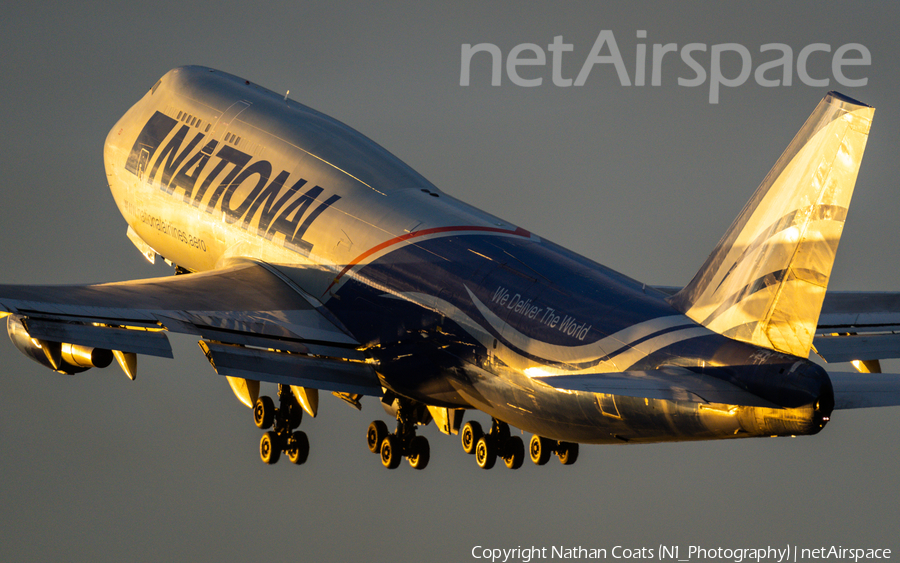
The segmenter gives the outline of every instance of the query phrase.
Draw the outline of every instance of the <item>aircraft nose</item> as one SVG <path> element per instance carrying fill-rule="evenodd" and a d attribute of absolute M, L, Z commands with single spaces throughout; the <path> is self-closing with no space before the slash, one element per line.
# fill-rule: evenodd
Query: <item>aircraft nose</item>
<path fill-rule="evenodd" d="M 123 134 L 125 130 L 124 118 L 119 120 L 109 132 L 105 140 L 103 147 L 103 154 L 105 167 L 108 175 L 113 174 L 119 164 L 119 160 L 121 155 L 123 142 Z"/>

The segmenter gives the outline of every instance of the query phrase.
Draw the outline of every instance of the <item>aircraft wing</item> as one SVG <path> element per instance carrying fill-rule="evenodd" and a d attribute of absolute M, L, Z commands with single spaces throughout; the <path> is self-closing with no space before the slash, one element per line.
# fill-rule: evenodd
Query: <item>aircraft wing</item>
<path fill-rule="evenodd" d="M 367 362 L 358 342 L 347 333 L 319 302 L 270 265 L 244 260 L 215 271 L 161 278 L 96 285 L 60 286 L 30 286 L 0 285 L 0 310 L 13 315 L 34 342 L 64 343 L 128 353 L 173 357 L 165 331 L 199 335 L 201 347 L 218 374 L 226 376 L 362 395 L 382 395 L 382 389 L 373 366 Z"/>
<path fill-rule="evenodd" d="M 776 405 L 721 379 L 696 373 L 687 369 L 673 366 L 653 370 L 604 373 L 593 373 L 570 375 L 542 376 L 533 378 L 560 389 L 642 398 L 705 403 L 722 403 L 732 405 L 778 408 Z"/>

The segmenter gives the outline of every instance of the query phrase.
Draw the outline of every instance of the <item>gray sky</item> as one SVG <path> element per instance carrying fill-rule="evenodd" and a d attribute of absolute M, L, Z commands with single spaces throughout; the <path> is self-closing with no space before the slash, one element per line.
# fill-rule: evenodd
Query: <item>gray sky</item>
<path fill-rule="evenodd" d="M 201 63 L 237 74 L 338 118 L 385 146 L 447 192 L 645 282 L 680 286 L 689 280 L 824 93 L 833 88 L 878 107 L 831 284 L 834 289 L 900 290 L 896 146 L 900 146 L 898 6 L 886 3 L 731 3 L 712 10 L 704 4 L 491 3 L 370 6 L 180 2 L 149 3 L 89 2 L 47 8 L 35 2 L 6 7 L 1 23 L 0 156 L 4 198 L 0 235 L 0 283 L 83 283 L 166 275 L 168 269 L 149 266 L 125 236 L 126 227 L 104 183 L 101 144 L 115 121 L 169 68 Z M 176 360 L 141 359 L 139 379 L 131 383 L 114 367 L 69 378 L 51 373 L 0 342 L 0 560 L 60 561 L 265 560 L 269 555 L 309 561 L 380 560 L 468 561 L 473 546 L 647 546 L 764 547 L 768 545 L 888 547 L 898 554 L 897 458 L 900 408 L 841 413 L 815 438 L 582 448 L 579 464 L 481 471 L 453 438 L 427 427 L 433 458 L 427 471 L 384 470 L 363 443 L 369 421 L 387 416 L 371 399 L 360 414 L 328 395 L 317 419 L 303 421 L 313 449 L 306 466 L 263 466 L 256 454 L 260 433 L 190 338 L 172 337 Z M 563 59 L 562 76 L 573 79 L 602 29 L 612 30 L 632 78 L 637 43 L 738 43 L 750 49 L 754 68 L 767 59 L 760 45 L 785 42 L 797 53 L 805 45 L 861 43 L 871 51 L 872 64 L 847 70 L 851 78 L 868 77 L 866 87 L 845 88 L 835 83 L 828 53 L 810 57 L 810 76 L 832 78 L 829 87 L 806 87 L 793 71 L 793 86 L 764 88 L 753 82 L 722 90 L 718 105 L 708 103 L 709 81 L 696 88 L 678 86 L 676 79 L 693 75 L 676 54 L 663 59 L 662 85 L 623 87 L 609 65 L 598 65 L 582 87 L 554 87 L 550 67 L 521 68 L 523 77 L 545 77 L 541 87 L 490 86 L 487 64 L 473 63 L 472 85 L 460 87 L 460 45 L 493 42 L 506 54 L 522 42 L 548 46 L 558 34 L 574 47 Z"/>

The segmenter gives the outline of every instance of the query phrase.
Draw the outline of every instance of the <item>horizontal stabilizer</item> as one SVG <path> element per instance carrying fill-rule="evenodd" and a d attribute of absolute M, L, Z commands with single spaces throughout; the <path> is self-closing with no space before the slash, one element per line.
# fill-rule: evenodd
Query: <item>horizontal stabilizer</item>
<path fill-rule="evenodd" d="M 856 360 L 863 361 L 885 359 L 900 358 L 900 333 L 885 333 L 883 334 L 844 334 L 833 336 L 817 336 L 814 342 L 817 353 L 828 362 L 848 362 Z"/>
<path fill-rule="evenodd" d="M 864 361 L 896 358 L 900 358 L 900 293 L 892 292 L 829 292 L 826 296 L 816 332 L 814 343 L 815 351 L 828 362 Z"/>
<path fill-rule="evenodd" d="M 828 291 L 825 295 L 813 342 L 814 351 L 826 361 L 832 363 L 858 360 L 863 361 L 900 358 L 900 292 L 891 292 Z M 680 287 L 657 286 L 653 289 L 670 296 L 682 291 Z"/>
<path fill-rule="evenodd" d="M 900 331 L 900 292 L 871 292 L 831 291 L 826 294 L 816 332 L 821 334 L 849 332 L 857 333 L 870 332 Z"/>
<path fill-rule="evenodd" d="M 684 368 L 674 367 L 665 367 L 655 370 L 534 377 L 534 379 L 559 389 L 642 398 L 705 403 L 719 403 L 733 405 L 778 408 L 778 406 L 721 379 L 696 373 Z"/>
<path fill-rule="evenodd" d="M 900 375 L 892 374 L 829 372 L 828 374 L 832 382 L 835 399 L 835 410 L 893 406 L 900 406 Z"/>

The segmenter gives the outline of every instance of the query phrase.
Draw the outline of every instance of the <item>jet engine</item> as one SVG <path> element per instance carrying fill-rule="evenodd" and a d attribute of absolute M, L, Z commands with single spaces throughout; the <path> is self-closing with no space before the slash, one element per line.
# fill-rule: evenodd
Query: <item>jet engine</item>
<path fill-rule="evenodd" d="M 57 372 L 71 375 L 85 371 L 92 367 L 105 368 L 111 364 L 113 357 L 112 351 L 99 348 L 94 348 L 75 344 L 51 342 L 30 337 L 22 317 L 10 314 L 7 318 L 7 330 L 12 342 L 21 352 L 31 359 Z"/>

